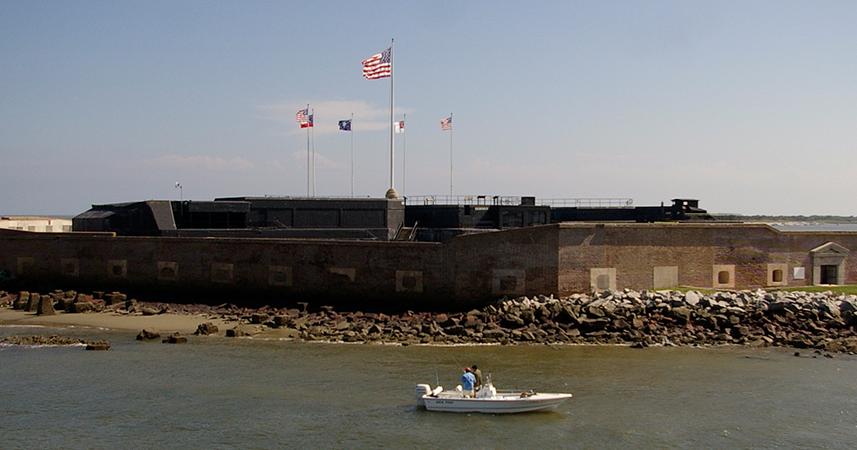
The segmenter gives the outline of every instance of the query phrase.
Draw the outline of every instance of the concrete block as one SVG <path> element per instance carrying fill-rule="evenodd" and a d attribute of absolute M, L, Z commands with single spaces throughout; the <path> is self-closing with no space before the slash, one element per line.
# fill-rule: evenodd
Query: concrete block
<path fill-rule="evenodd" d="M 395 275 L 396 277 L 396 292 L 408 292 L 423 293 L 423 271 L 409 271 L 397 270 Z"/>
<path fill-rule="evenodd" d="M 158 281 L 178 281 L 178 263 L 171 261 L 157 261 Z"/>
<path fill-rule="evenodd" d="M 17 275 L 20 276 L 25 275 L 29 275 L 32 270 L 34 263 L 34 257 L 17 257 Z"/>
<path fill-rule="evenodd" d="M 525 270 L 513 269 L 494 269 L 492 280 L 492 294 L 497 295 L 524 295 L 526 291 L 526 274 Z"/>
<path fill-rule="evenodd" d="M 769 263 L 767 266 L 767 286 L 788 286 L 788 264 L 784 263 Z"/>
<path fill-rule="evenodd" d="M 288 266 L 273 265 L 269 267 L 269 271 L 268 284 L 272 286 L 284 286 L 288 287 L 293 285 L 293 275 L 292 268 Z"/>
<path fill-rule="evenodd" d="M 75 258 L 62 258 L 60 261 L 62 275 L 68 277 L 77 278 L 79 275 L 79 259 Z"/>
<path fill-rule="evenodd" d="M 616 268 L 590 268 L 590 290 L 594 291 L 613 290 L 617 289 L 616 278 Z"/>
<path fill-rule="evenodd" d="M 718 289 L 735 288 L 735 265 L 712 265 L 712 287 Z"/>
<path fill-rule="evenodd" d="M 127 260 L 123 259 L 121 260 L 109 260 L 107 264 L 107 276 L 114 279 L 119 278 L 127 278 Z"/>
<path fill-rule="evenodd" d="M 653 268 L 653 289 L 670 289 L 679 286 L 678 271 L 678 266 L 657 266 Z"/>
<path fill-rule="evenodd" d="M 226 284 L 233 283 L 234 279 L 233 274 L 233 264 L 229 263 L 212 263 L 210 277 L 211 275 L 211 281 L 215 283 L 221 283 Z"/>
<path fill-rule="evenodd" d="M 332 274 L 347 278 L 350 282 L 354 282 L 356 279 L 356 268 L 336 267 L 331 267 L 328 271 Z"/>

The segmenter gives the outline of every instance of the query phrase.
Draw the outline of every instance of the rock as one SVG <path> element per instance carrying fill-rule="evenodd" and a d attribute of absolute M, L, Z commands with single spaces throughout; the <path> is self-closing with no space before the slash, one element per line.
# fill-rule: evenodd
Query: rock
<path fill-rule="evenodd" d="M 486 329 L 482 331 L 482 336 L 487 339 L 500 339 L 506 337 L 507 333 L 503 330 L 499 328 L 492 329 Z"/>
<path fill-rule="evenodd" d="M 193 333 L 196 335 L 208 335 L 215 334 L 219 331 L 217 326 L 210 322 L 204 322 L 206 323 L 199 324 L 196 331 Z"/>
<path fill-rule="evenodd" d="M 226 329 L 226 337 L 238 337 L 249 336 L 252 334 L 248 332 L 242 327 L 238 326 L 235 327 L 231 329 Z"/>
<path fill-rule="evenodd" d="M 147 306 L 145 306 L 140 308 L 140 312 L 145 316 L 149 316 L 156 315 L 160 314 L 160 310 Z"/>
<path fill-rule="evenodd" d="M 685 323 L 690 322 L 691 313 L 690 309 L 684 306 L 680 306 L 672 309 L 671 314 L 673 317 Z"/>
<path fill-rule="evenodd" d="M 638 341 L 631 344 L 630 348 L 637 348 L 635 349 L 645 348 L 649 346 L 645 341 Z"/>
<path fill-rule="evenodd" d="M 171 335 L 166 338 L 162 340 L 162 343 L 175 344 L 179 344 L 186 343 L 188 342 L 187 338 L 176 333 L 176 334 Z"/>
<path fill-rule="evenodd" d="M 76 302 L 72 304 L 72 313 L 84 313 L 91 312 L 95 311 L 95 307 L 92 303 L 88 302 Z"/>
<path fill-rule="evenodd" d="M 261 324 L 267 321 L 269 318 L 268 314 L 262 313 L 253 313 L 250 317 L 250 323 L 255 324 Z"/>
<path fill-rule="evenodd" d="M 37 293 L 31 293 L 25 309 L 28 312 L 37 312 L 39 302 L 40 304 L 41 295 Z"/>
<path fill-rule="evenodd" d="M 56 314 L 53 304 L 53 298 L 45 296 L 40 298 L 37 308 L 36 315 L 52 315 Z"/>
<path fill-rule="evenodd" d="M 110 343 L 106 341 L 97 341 L 95 342 L 91 342 L 86 344 L 85 350 L 92 351 L 106 351 L 110 349 Z"/>
<path fill-rule="evenodd" d="M 144 329 L 137 335 L 136 340 L 152 340 L 160 338 L 160 334 L 158 332 L 150 330 Z"/>

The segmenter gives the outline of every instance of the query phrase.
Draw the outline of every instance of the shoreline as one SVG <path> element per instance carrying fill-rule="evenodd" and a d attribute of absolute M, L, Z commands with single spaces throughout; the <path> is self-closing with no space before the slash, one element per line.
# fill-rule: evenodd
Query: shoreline
<path fill-rule="evenodd" d="M 352 312 L 339 312 L 328 306 L 321 306 L 316 310 L 271 307 L 249 308 L 227 304 L 213 305 L 140 302 L 118 292 L 85 294 L 72 291 L 55 291 L 49 294 L 0 292 L 0 326 L 84 328 L 140 332 L 138 339 L 149 340 L 167 336 L 165 340 L 174 343 L 186 342 L 189 334 L 255 338 L 259 340 L 291 340 L 308 342 L 451 346 L 486 345 L 613 345 L 640 348 L 653 346 L 714 347 L 720 346 L 793 348 L 832 353 L 857 353 L 857 296 L 830 292 L 722 291 L 706 295 L 693 291 L 625 291 L 578 294 L 560 298 L 542 296 L 507 299 L 467 312 L 407 312 L 399 314 Z"/>

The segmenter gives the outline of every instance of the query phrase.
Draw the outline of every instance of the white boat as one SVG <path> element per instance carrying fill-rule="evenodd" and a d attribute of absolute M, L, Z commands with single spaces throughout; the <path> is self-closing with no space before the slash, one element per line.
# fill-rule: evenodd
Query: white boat
<path fill-rule="evenodd" d="M 427 384 L 416 384 L 417 405 L 429 411 L 456 412 L 468 413 L 473 412 L 495 414 L 519 413 L 550 410 L 554 409 L 567 399 L 571 398 L 573 394 L 563 393 L 538 393 L 531 390 L 525 391 L 497 391 L 489 380 L 477 393 L 475 397 L 468 397 L 461 391 L 459 385 L 455 391 L 444 391 L 442 387 L 438 386 L 433 389 Z"/>

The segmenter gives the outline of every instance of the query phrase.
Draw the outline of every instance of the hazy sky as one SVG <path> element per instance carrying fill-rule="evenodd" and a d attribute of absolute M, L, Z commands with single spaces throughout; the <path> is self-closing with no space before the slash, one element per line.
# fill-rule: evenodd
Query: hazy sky
<path fill-rule="evenodd" d="M 439 120 L 454 112 L 455 193 L 533 195 L 543 198 L 584 197 L 631 197 L 640 206 L 680 197 L 697 198 L 711 212 L 857 215 L 857 1 L 750 1 L 432 2 L 69 1 L 0 1 L 0 213 L 79 213 L 93 203 L 179 198 L 173 182 L 182 182 L 185 198 L 204 200 L 217 196 L 306 194 L 305 136 L 293 120 L 297 109 L 309 102 L 316 109 L 319 195 L 349 194 L 349 135 L 336 131 L 336 122 L 355 113 L 357 194 L 383 196 L 388 181 L 388 81 L 362 79 L 360 61 L 386 47 L 394 36 L 397 116 L 407 111 L 407 195 L 449 193 L 449 134 L 440 130 Z"/>

